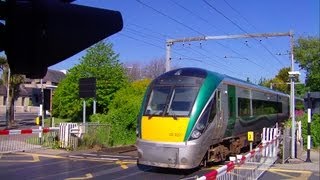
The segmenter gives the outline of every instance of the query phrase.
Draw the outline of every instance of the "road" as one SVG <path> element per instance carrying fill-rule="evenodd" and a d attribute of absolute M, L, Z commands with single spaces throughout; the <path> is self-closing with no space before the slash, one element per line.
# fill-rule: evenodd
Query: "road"
<path fill-rule="evenodd" d="M 15 113 L 15 117 L 16 125 L 15 127 L 20 128 L 26 128 L 30 127 L 35 126 L 35 119 L 38 114 L 39 113 Z M 0 129 L 4 129 L 6 126 L 6 115 L 2 113 L 1 115 L 0 113 Z"/>
<path fill-rule="evenodd" d="M 127 179 L 150 179 L 155 180 L 159 179 L 174 180 L 198 176 L 200 176 L 211 170 L 207 169 L 188 171 L 183 171 L 168 169 L 155 168 L 140 166 L 139 168 L 136 164 L 136 157 L 121 155 L 108 155 L 106 154 L 100 155 L 92 153 L 82 153 L 75 155 L 49 155 L 34 153 L 16 153 L 12 154 L 3 154 L 0 159 L 0 178 L 16 180 L 25 179 L 40 179 L 53 180 L 62 179 L 66 180 L 85 179 L 110 179 L 114 180 Z"/>

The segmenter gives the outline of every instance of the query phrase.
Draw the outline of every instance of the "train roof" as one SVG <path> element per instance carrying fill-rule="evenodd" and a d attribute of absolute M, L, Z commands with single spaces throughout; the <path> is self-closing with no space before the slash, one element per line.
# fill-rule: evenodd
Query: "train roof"
<path fill-rule="evenodd" d="M 239 79 L 223 74 L 222 74 L 212 71 L 200 68 L 188 67 L 184 67 L 186 68 L 180 68 L 169 71 L 160 76 L 162 78 L 165 76 L 177 75 L 177 72 L 179 75 L 186 76 L 192 76 L 201 77 L 203 78 L 207 76 L 212 76 L 216 79 L 225 83 L 230 84 L 241 86 L 248 88 L 254 89 L 269 93 L 274 93 L 285 96 L 289 96 L 289 95 L 282 92 L 276 91 L 263 86 L 258 85 Z"/>

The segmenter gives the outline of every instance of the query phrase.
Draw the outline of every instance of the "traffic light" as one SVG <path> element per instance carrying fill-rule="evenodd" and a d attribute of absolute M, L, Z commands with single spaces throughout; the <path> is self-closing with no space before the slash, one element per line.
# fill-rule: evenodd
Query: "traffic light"
<path fill-rule="evenodd" d="M 73 0 L 0 0 L 0 17 L 2 22 L 0 22 L 0 51 L 5 51 L 12 74 L 24 74 L 30 78 L 42 78 L 46 73 L 48 67 L 66 59 L 70 57 L 113 34 L 121 31 L 123 24 L 121 13 L 117 11 L 84 6 L 70 3 Z"/>

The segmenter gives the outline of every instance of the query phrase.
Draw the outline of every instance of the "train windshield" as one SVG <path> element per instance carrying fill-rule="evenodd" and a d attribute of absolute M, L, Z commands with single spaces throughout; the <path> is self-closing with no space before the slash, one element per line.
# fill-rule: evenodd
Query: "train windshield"
<path fill-rule="evenodd" d="M 191 109 L 199 89 L 199 87 L 195 87 L 175 86 L 155 86 L 152 90 L 150 95 L 146 110 L 144 114 L 145 115 L 152 116 L 156 115 L 167 116 L 174 116 L 172 117 L 181 116 L 189 116 Z"/>

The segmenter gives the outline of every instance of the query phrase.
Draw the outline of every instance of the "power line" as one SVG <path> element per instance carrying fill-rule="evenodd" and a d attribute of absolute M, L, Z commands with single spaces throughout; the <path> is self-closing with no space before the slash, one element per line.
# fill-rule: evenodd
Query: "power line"
<path fill-rule="evenodd" d="M 173 0 L 170 2 L 172 2 L 176 5 L 188 12 L 199 19 L 206 23 L 212 27 L 216 30 L 223 32 L 225 34 L 229 34 L 227 33 L 221 29 L 213 25 L 207 20 L 205 19 L 201 16 L 195 13 L 189 9 Z"/>
<path fill-rule="evenodd" d="M 140 42 L 147 44 L 160 49 L 163 50 L 165 50 L 165 48 L 154 44 L 148 42 L 140 39 L 135 38 L 131 36 L 121 33 L 119 33 L 119 35 L 132 39 L 137 41 Z"/>
<path fill-rule="evenodd" d="M 136 0 L 137 2 L 145 6 L 146 7 L 147 7 L 160 14 L 166 17 L 179 24 L 185 27 L 190 30 L 202 35 L 205 36 L 204 34 L 200 32 L 189 26 L 188 26 L 181 22 L 175 19 L 160 11 L 144 3 L 139 0 Z"/>
<path fill-rule="evenodd" d="M 208 2 L 205 0 L 202 1 L 212 9 L 214 10 L 230 22 L 234 25 L 239 29 L 245 33 L 245 34 L 249 34 L 249 33 L 236 23 L 228 17 L 223 13 L 213 6 Z M 266 49 L 269 54 L 275 59 L 283 66 L 285 65 L 269 50 L 265 45 L 260 42 L 262 41 L 260 41 L 255 38 L 254 39 L 258 42 L 259 42 L 264 49 Z"/>

